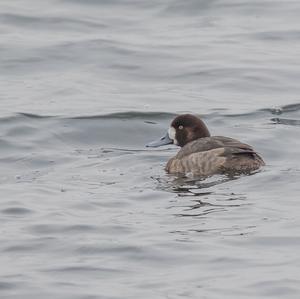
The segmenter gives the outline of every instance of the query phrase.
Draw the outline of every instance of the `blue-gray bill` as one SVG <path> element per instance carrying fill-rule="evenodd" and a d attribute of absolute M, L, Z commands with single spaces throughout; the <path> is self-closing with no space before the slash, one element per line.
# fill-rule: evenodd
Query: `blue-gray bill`
<path fill-rule="evenodd" d="M 169 138 L 169 136 L 167 132 L 166 135 L 162 137 L 158 140 L 151 142 L 146 145 L 146 147 L 158 147 L 163 145 L 172 144 L 173 142 L 173 140 Z"/>

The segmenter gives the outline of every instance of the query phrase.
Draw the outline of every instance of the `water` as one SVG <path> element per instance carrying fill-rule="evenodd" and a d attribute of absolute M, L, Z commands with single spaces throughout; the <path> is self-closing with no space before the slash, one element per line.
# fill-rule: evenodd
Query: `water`
<path fill-rule="evenodd" d="M 156 298 L 299 298 L 300 288 L 299 186 L 300 172 L 299 152 L 300 100 L 299 71 L 300 51 L 299 15 L 300 7 L 299 1 L 180 1 L 56 0 L 46 1 L 2 0 L 0 4 L 0 108 L 0 221 L 1 225 L 0 260 L 0 298 L 103 299 Z M 215 176 L 202 181 L 179 178 L 165 174 L 163 168 L 166 161 L 179 150 L 172 146 L 151 150 L 144 147 L 146 143 L 162 135 L 175 115 L 184 112 L 201 114 L 212 134 L 234 137 L 253 145 L 264 158 L 268 166 L 256 174 L 230 179 L 224 176 Z"/>

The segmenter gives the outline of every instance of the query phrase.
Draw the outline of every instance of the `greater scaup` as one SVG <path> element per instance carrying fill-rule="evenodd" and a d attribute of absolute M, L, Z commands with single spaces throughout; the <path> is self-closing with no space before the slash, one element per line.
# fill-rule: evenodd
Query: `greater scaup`
<path fill-rule="evenodd" d="M 265 164 L 263 160 L 257 152 L 250 146 L 237 140 L 231 138 L 220 136 L 210 136 L 209 131 L 203 121 L 194 115 L 188 114 L 184 114 L 176 117 L 172 122 L 167 134 L 159 140 L 150 143 L 145 146 L 150 147 L 156 147 L 168 144 L 174 144 L 181 147 L 177 155 L 169 160 L 165 168 L 168 173 L 175 174 L 190 174 L 200 176 L 210 176 L 214 174 L 235 173 L 249 173 L 258 169 Z"/>

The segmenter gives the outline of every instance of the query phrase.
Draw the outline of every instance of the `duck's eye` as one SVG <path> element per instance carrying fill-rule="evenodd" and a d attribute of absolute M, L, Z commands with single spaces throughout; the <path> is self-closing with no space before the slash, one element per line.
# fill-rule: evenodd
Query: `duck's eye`
<path fill-rule="evenodd" d="M 181 125 L 177 128 L 181 130 L 183 129 L 183 126 Z"/>

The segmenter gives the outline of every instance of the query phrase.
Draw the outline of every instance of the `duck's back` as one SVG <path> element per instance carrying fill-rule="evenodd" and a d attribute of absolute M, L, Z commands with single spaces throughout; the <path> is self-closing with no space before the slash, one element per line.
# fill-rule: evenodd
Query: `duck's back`
<path fill-rule="evenodd" d="M 174 158 L 170 159 L 167 164 L 166 169 L 169 173 L 180 173 L 184 174 L 191 173 L 195 175 L 206 176 L 212 175 L 218 173 L 245 173 L 253 171 L 264 165 L 264 161 L 262 159 L 254 150 L 251 146 L 231 138 L 219 136 L 200 138 L 191 142 L 190 142 L 183 147 Z"/>

